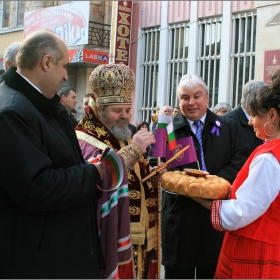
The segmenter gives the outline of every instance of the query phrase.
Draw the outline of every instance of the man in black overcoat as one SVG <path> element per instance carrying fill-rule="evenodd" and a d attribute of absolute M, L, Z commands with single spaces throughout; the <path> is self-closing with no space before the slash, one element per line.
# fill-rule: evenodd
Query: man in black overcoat
<path fill-rule="evenodd" d="M 212 228 L 209 215 L 210 211 L 202 206 L 191 198 L 167 193 L 163 191 L 162 198 L 162 263 L 165 267 L 165 279 L 209 279 L 214 277 L 217 262 L 223 238 L 223 232 L 219 232 Z M 193 137 L 196 152 L 199 164 L 195 162 L 180 166 L 178 169 L 191 168 L 197 169 L 202 166 L 199 143 L 195 135 L 197 128 L 194 124 L 194 121 L 200 120 L 203 127 L 202 136 L 202 141 L 205 165 L 208 172 L 213 175 L 217 175 L 226 179 L 232 183 L 241 167 L 245 162 L 249 154 L 249 148 L 244 135 L 240 133 L 236 122 L 228 118 L 224 118 L 218 116 L 208 109 L 209 97 L 209 93 L 208 88 L 200 76 L 187 74 L 182 77 L 178 87 L 178 96 L 181 112 L 174 117 L 173 122 L 176 139 L 181 139 L 189 136 Z"/>
<path fill-rule="evenodd" d="M 67 278 L 100 278 L 99 269 L 104 267 L 96 220 L 95 202 L 101 195 L 96 185 L 101 185 L 104 171 L 101 165 L 85 164 L 78 143 L 76 136 L 67 111 L 63 105 L 59 103 L 59 97 L 57 93 L 61 82 L 68 79 L 66 67 L 69 62 L 68 51 L 66 45 L 55 33 L 45 30 L 40 30 L 34 32 L 25 39 L 20 46 L 17 57 L 17 69 L 13 66 L 3 74 L 3 82 L 0 86 L 0 129 L 1 133 L 0 142 L 0 250 L 0 278 L 36 279 Z"/>
<path fill-rule="evenodd" d="M 238 128 L 242 135 L 243 134 L 246 138 L 246 140 L 249 146 L 250 154 L 254 151 L 254 149 L 263 143 L 263 140 L 257 138 L 252 126 L 248 124 L 249 120 L 249 112 L 246 105 L 247 99 L 251 97 L 250 96 L 254 95 L 257 89 L 263 86 L 267 86 L 267 84 L 261 81 L 253 80 L 244 85 L 244 87 L 241 102 L 234 110 L 223 115 L 223 117 L 229 118 L 232 119 L 237 122 Z"/>

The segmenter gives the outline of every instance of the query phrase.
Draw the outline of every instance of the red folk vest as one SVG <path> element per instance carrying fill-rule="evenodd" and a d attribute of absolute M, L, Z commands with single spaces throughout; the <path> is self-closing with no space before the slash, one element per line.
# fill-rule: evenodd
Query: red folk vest
<path fill-rule="evenodd" d="M 231 231 L 231 233 L 239 235 L 256 240 L 265 242 L 271 244 L 280 245 L 280 240 L 279 236 L 280 228 L 280 193 L 276 198 L 271 204 L 265 213 L 255 221 L 248 225 L 235 231 Z M 260 154 L 269 152 L 273 154 L 278 160 L 280 163 L 280 139 L 276 140 L 270 141 L 260 146 L 253 152 L 244 165 L 238 174 L 232 186 L 231 199 L 236 199 L 235 193 L 248 176 L 249 168 L 252 161 L 256 156 Z M 280 174 L 275 174 L 275 178 L 267 178 L 272 184 L 276 181 L 280 181 Z"/>

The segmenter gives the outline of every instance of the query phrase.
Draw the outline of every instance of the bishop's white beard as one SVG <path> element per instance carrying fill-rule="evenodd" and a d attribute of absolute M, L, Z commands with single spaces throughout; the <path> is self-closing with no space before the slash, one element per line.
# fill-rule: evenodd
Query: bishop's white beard
<path fill-rule="evenodd" d="M 117 140 L 128 141 L 129 137 L 130 139 L 132 135 L 132 132 L 128 126 L 129 122 L 127 122 L 127 124 L 124 128 L 120 128 L 116 125 L 119 123 L 123 123 L 125 121 L 123 120 L 117 120 L 113 126 L 111 128 L 110 126 L 110 122 L 105 112 L 104 107 L 103 110 L 101 112 L 100 119 L 107 127 Z"/>
<path fill-rule="evenodd" d="M 127 141 L 132 136 L 132 132 L 128 126 L 123 127 L 125 128 L 120 128 L 116 125 L 114 125 L 110 130 L 117 140 Z"/>

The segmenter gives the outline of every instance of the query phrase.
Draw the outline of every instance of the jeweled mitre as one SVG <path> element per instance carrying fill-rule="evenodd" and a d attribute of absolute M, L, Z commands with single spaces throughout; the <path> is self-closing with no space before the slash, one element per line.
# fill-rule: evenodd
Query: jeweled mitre
<path fill-rule="evenodd" d="M 134 89 L 135 85 L 135 76 L 133 71 L 127 66 L 123 64 L 109 64 L 107 65 L 100 65 L 93 70 L 90 75 L 89 80 L 94 94 L 94 98 L 97 105 L 102 105 L 125 104 L 132 104 L 131 94 Z"/>

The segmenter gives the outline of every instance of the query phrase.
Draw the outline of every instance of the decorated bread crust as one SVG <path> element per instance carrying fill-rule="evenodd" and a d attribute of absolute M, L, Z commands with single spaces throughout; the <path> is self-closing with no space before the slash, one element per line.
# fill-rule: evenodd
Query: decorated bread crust
<path fill-rule="evenodd" d="M 162 176 L 162 186 L 165 190 L 182 195 L 212 199 L 220 199 L 227 198 L 230 192 L 231 184 L 226 180 L 222 178 L 215 175 L 207 175 L 202 177 L 198 177 L 187 175 L 185 171 L 171 171 L 165 172 Z"/>

